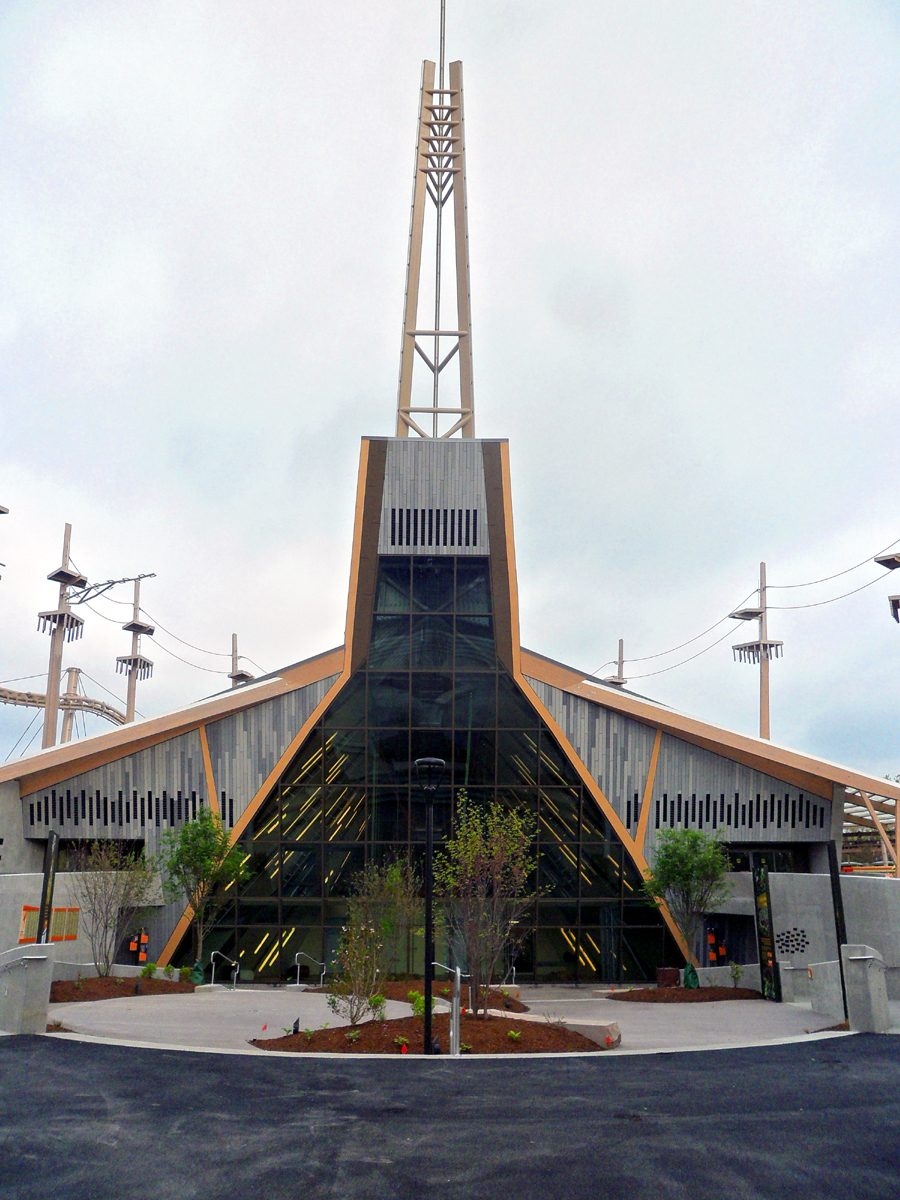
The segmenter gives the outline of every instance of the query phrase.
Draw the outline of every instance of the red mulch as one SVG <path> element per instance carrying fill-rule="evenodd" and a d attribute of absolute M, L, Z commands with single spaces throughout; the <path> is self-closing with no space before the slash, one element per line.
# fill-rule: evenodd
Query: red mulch
<path fill-rule="evenodd" d="M 46 1028 L 46 1032 L 50 1033 L 69 1032 L 74 1032 L 67 1027 L 65 1027 L 60 1021 L 52 1021 L 47 1024 Z"/>
<path fill-rule="evenodd" d="M 384 981 L 380 986 L 380 990 L 386 999 L 408 1003 L 408 993 L 415 990 L 424 995 L 424 981 L 420 979 L 402 981 Z M 500 989 L 492 989 L 489 993 L 488 1007 L 515 1012 L 529 1012 L 528 1006 L 511 995 L 504 996 Z M 432 995 L 450 1002 L 453 990 L 452 985 L 442 981 L 433 981 Z M 464 1008 L 470 1007 L 468 985 L 463 984 L 461 988 L 461 1003 Z M 332 990 L 328 985 L 324 987 L 309 987 L 307 991 L 328 993 Z"/>
<path fill-rule="evenodd" d="M 563 1052 L 600 1052 L 600 1047 L 588 1038 L 554 1023 L 517 1020 L 513 1018 L 477 1018 L 462 1016 L 460 1027 L 460 1046 L 468 1045 L 472 1054 Z M 253 1039 L 251 1044 L 262 1049 L 302 1052 L 322 1052 L 352 1054 L 397 1054 L 403 1052 L 395 1040 L 400 1036 L 408 1040 L 407 1053 L 424 1054 L 424 1024 L 421 1018 L 405 1017 L 382 1022 L 370 1021 L 357 1026 L 359 1037 L 354 1041 L 347 1037 L 350 1027 L 331 1028 L 312 1031 L 309 1037 L 304 1033 L 269 1039 Z M 442 1054 L 449 1054 L 449 1015 L 437 1013 L 433 1018 L 433 1036 L 439 1041 Z M 510 1031 L 520 1034 L 518 1038 L 509 1037 Z"/>
<path fill-rule="evenodd" d="M 68 1003 L 80 1001 L 92 1001 L 138 995 L 152 995 L 178 993 L 192 993 L 195 987 L 194 983 L 183 983 L 175 980 L 114 977 L 93 977 L 74 981 L 54 981 L 51 986 L 50 1003 Z M 135 990 L 136 982 L 139 990 Z"/>
<path fill-rule="evenodd" d="M 607 998 L 615 1000 L 649 1003 L 692 1003 L 712 1001 L 745 1000 L 757 1000 L 764 999 L 762 993 L 753 989 L 725 986 L 702 986 L 695 989 L 678 987 L 647 988 L 609 992 Z"/>

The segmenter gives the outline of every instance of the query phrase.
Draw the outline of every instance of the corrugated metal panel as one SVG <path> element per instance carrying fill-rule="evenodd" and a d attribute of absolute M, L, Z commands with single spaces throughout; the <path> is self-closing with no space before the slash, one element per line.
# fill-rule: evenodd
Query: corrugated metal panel
<path fill-rule="evenodd" d="M 143 839 L 148 855 L 157 853 L 159 833 L 173 823 L 170 817 L 170 801 L 175 807 L 175 825 L 187 818 L 187 808 L 194 800 L 208 802 L 208 789 L 199 732 L 195 730 L 58 783 L 53 789 L 27 795 L 22 800 L 25 835 L 41 837 L 52 827 L 65 839 L 82 838 Z"/>
<path fill-rule="evenodd" d="M 636 828 L 637 812 L 634 802 L 635 793 L 642 798 L 651 759 L 655 735 L 654 728 L 529 677 L 528 681 L 548 709 L 624 823 L 630 815 L 632 829 Z"/>
<path fill-rule="evenodd" d="M 399 438 L 388 441 L 378 552 L 382 554 L 428 554 L 442 553 L 488 555 L 489 547 L 482 443 L 473 439 L 435 439 Z M 445 547 L 391 543 L 391 510 L 435 510 L 477 511 L 478 532 L 477 545 Z"/>
<path fill-rule="evenodd" d="M 221 805 L 223 792 L 225 809 L 222 815 L 228 825 L 237 821 L 274 767 L 290 742 L 339 677 L 334 675 L 308 686 L 278 697 L 208 725 L 207 730 L 212 770 Z"/>
<path fill-rule="evenodd" d="M 645 845 L 646 856 L 652 861 L 657 828 L 683 826 L 719 831 L 726 842 L 737 844 L 779 844 L 821 842 L 830 838 L 831 802 L 816 796 L 810 797 L 783 781 L 668 734 L 662 734 Z M 528 681 L 556 721 L 631 833 L 637 830 L 638 811 L 634 803 L 635 792 L 642 801 L 656 729 L 530 677 Z M 718 802 L 713 823 L 712 801 Z M 706 806 L 706 794 L 710 794 L 709 817 Z"/>
<path fill-rule="evenodd" d="M 659 827 L 679 825 L 718 831 L 728 843 L 778 844 L 828 841 L 831 829 L 831 801 L 805 794 L 789 783 L 663 733 L 654 784 L 646 847 L 652 853 L 659 817 Z M 698 806 L 703 803 L 703 813 L 694 815 L 694 796 Z M 706 794 L 710 795 L 710 820 L 706 816 Z M 719 802 L 713 827 L 712 800 Z M 681 798 L 681 818 L 679 822 L 679 794 Z"/>

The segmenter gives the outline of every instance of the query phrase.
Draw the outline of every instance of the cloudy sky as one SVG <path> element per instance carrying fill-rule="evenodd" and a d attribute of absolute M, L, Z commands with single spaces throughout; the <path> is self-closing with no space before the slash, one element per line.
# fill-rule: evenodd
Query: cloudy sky
<path fill-rule="evenodd" d="M 900 288 L 900 11 L 895 3 L 696 0 L 450 0 L 447 56 L 464 60 L 476 397 L 479 435 L 511 439 L 523 644 L 590 672 L 610 658 L 622 636 L 630 658 L 663 652 L 710 627 L 752 591 L 763 558 L 772 584 L 800 584 L 845 570 L 900 538 Z M 359 437 L 392 434 L 420 60 L 437 55 L 437 0 L 131 3 L 7 1 L 0 8 L 0 482 L 0 680 L 45 672 L 49 640 L 36 632 L 36 612 L 53 607 L 64 521 L 73 523 L 72 559 L 92 580 L 156 572 L 144 586 L 144 607 L 170 633 L 144 646 L 157 670 L 139 689 L 138 710 L 149 716 L 220 689 L 233 630 L 246 654 L 267 671 L 342 642 Z M 772 666 L 773 739 L 879 773 L 900 772 L 900 636 L 885 599 L 900 583 L 888 577 L 839 603 L 772 612 L 769 634 L 785 641 L 785 659 Z M 755 733 L 758 673 L 732 661 L 730 645 L 751 635 L 746 625 L 695 660 L 650 678 L 729 632 L 725 623 L 678 653 L 629 665 L 634 688 L 690 713 Z M 123 694 L 114 659 L 129 649 L 120 606 L 100 601 L 64 660 L 89 672 L 91 695 Z M 815 604 L 881 576 L 871 564 L 819 586 L 772 592 L 773 605 Z M 32 714 L 0 706 L 0 760 L 12 750 Z"/>

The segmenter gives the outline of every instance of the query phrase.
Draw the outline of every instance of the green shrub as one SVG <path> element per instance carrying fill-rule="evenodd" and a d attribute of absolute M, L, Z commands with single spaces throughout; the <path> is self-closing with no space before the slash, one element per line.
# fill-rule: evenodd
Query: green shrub
<path fill-rule="evenodd" d="M 521 1035 L 521 1031 L 509 1030 L 508 1033 L 508 1037 L 513 1040 L 518 1040 Z"/>
<path fill-rule="evenodd" d="M 185 983 L 190 982 L 191 974 L 191 968 L 187 966 L 182 966 L 179 971 L 179 976 L 180 982 Z"/>
<path fill-rule="evenodd" d="M 373 1015 L 373 1019 L 377 1021 L 384 1021 L 386 1013 L 386 997 L 380 994 L 376 994 L 369 999 L 370 1007 Z"/>
<path fill-rule="evenodd" d="M 140 973 L 141 978 L 148 979 L 154 979 L 157 967 L 155 963 L 147 962 L 143 967 Z"/>
<path fill-rule="evenodd" d="M 425 998 L 424 994 L 416 990 L 408 992 L 408 1001 L 413 1008 L 414 1016 L 424 1018 L 425 1012 Z M 432 1012 L 433 1010 L 433 997 L 432 999 Z"/>
<path fill-rule="evenodd" d="M 171 963 L 164 966 L 163 973 L 167 980 L 172 980 L 174 976 L 174 967 Z"/>

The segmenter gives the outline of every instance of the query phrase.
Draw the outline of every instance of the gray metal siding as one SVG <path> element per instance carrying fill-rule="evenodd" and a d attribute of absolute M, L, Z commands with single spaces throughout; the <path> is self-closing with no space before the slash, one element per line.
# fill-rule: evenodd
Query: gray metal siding
<path fill-rule="evenodd" d="M 185 817 L 194 796 L 198 804 L 208 802 L 209 796 L 199 731 L 194 730 L 74 777 L 22 798 L 25 836 L 44 837 L 52 827 L 65 839 L 143 839 L 148 855 L 157 853 L 159 833 L 173 823 L 168 817 L 170 800 L 175 803 L 176 821 L 179 807 Z M 66 808 L 78 803 L 78 822 L 66 814 Z M 156 810 L 165 799 L 165 808 L 157 825 Z M 118 819 L 118 802 L 122 797 L 122 823 Z M 109 823 L 103 823 L 104 801 Z M 145 823 L 141 824 L 141 801 Z M 52 816 L 54 799 L 57 817 Z M 37 822 L 38 804 L 41 820 Z"/>
<path fill-rule="evenodd" d="M 207 726 L 211 764 L 220 803 L 226 805 L 222 815 L 230 825 L 231 815 L 237 821 L 275 766 L 290 742 L 339 677 L 335 675 L 224 718 Z"/>
<path fill-rule="evenodd" d="M 458 555 L 488 555 L 489 551 L 486 498 L 482 443 L 473 439 L 422 439 L 413 437 L 393 439 L 388 442 L 378 550 L 379 554 L 401 554 L 424 555 L 447 553 Z M 391 543 L 391 511 L 435 510 L 477 511 L 478 532 L 477 545 L 435 546 Z"/>
<path fill-rule="evenodd" d="M 830 838 L 832 801 L 807 795 L 786 782 L 665 733 L 661 737 L 644 853 L 652 861 L 657 829 L 675 825 L 719 831 L 728 843 L 776 844 L 822 842 Z M 656 729 L 593 702 L 529 677 L 529 682 L 629 830 L 636 833 L 638 818 L 635 795 L 642 800 L 650 764 Z M 706 794 L 710 794 L 710 820 L 706 819 Z M 712 819 L 713 797 L 718 802 L 714 825 Z M 760 796 L 760 815 L 757 819 L 756 796 Z M 763 818 L 763 799 L 769 806 Z M 694 807 L 702 802 L 702 813 Z M 724 804 L 725 822 L 720 818 Z"/>

